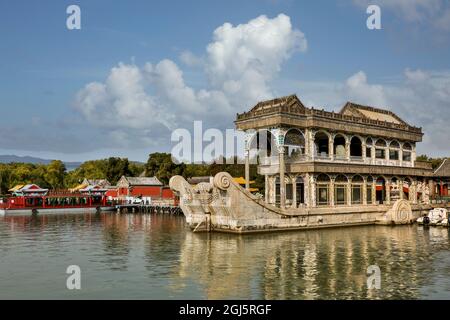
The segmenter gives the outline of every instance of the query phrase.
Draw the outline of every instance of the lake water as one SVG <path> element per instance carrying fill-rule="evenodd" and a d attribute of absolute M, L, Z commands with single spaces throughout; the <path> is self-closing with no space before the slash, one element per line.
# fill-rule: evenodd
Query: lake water
<path fill-rule="evenodd" d="M 63 215 L 28 217 L 0 217 L 0 299 L 26 298 L 31 299 L 287 299 L 450 299 L 450 230 L 445 228 L 425 228 L 414 225 L 392 227 L 374 226 L 246 235 L 220 234 L 195 234 L 185 228 L 184 217 L 163 215 L 119 215 L 112 213 Z M 67 290 L 66 285 L 68 265 L 78 265 L 81 269 L 81 290 Z M 370 264 L 379 266 L 381 273 L 381 286 L 380 290 L 367 288 L 367 268 Z"/>

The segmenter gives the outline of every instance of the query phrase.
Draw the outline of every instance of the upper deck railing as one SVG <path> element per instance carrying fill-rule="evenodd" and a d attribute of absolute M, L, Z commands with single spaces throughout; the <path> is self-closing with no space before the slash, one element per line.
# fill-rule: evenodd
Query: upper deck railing
<path fill-rule="evenodd" d="M 320 155 L 308 156 L 310 155 L 298 155 L 292 157 L 285 155 L 284 159 L 286 164 L 304 163 L 311 162 L 342 163 L 351 164 L 359 164 L 383 166 L 403 167 L 410 168 L 416 168 L 429 170 L 433 169 L 430 162 L 416 161 L 414 163 L 411 161 L 405 161 L 386 159 L 373 159 L 368 157 L 352 156 L 348 158 L 340 156 Z M 259 157 L 259 164 L 268 166 L 269 165 L 279 165 L 279 158 L 278 154 L 273 156 L 265 157 Z"/>
<path fill-rule="evenodd" d="M 298 108 L 290 106 L 277 106 L 271 108 L 237 114 L 237 121 L 245 120 L 257 117 L 278 114 L 290 114 L 297 115 L 314 116 L 329 119 L 348 121 L 353 123 L 357 123 L 382 127 L 387 128 L 398 129 L 418 133 L 422 133 L 422 128 L 399 123 L 395 123 L 352 116 L 323 110 L 305 108 L 303 113 L 299 112 Z"/>

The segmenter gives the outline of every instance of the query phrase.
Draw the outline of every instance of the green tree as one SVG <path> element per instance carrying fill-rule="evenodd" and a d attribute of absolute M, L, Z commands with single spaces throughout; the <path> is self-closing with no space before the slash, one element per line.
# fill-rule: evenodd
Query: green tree
<path fill-rule="evenodd" d="M 10 167 L 7 165 L 0 164 L 0 195 L 5 194 L 8 192 L 12 173 Z"/>
<path fill-rule="evenodd" d="M 166 153 L 151 153 L 145 166 L 146 174 L 148 176 L 156 176 L 159 180 L 165 184 L 168 184 L 170 178 L 175 175 L 183 175 L 186 167 L 185 163 L 179 164 L 175 164 L 172 160 L 171 154 Z"/>
<path fill-rule="evenodd" d="M 124 175 L 126 176 L 130 176 L 131 172 L 129 166 L 129 162 L 127 158 L 124 158 L 110 157 L 107 162 L 106 171 L 106 177 L 111 184 L 116 184 L 120 177 Z"/>
<path fill-rule="evenodd" d="M 47 166 L 46 171 L 45 175 L 44 173 L 44 178 L 48 183 L 52 189 L 56 189 L 63 188 L 64 186 L 64 177 L 66 172 L 66 168 L 63 162 L 59 160 L 54 160 Z"/>

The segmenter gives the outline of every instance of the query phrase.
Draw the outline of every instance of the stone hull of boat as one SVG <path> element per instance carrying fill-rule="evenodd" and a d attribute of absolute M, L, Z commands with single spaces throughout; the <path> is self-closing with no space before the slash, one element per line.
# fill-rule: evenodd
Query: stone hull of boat
<path fill-rule="evenodd" d="M 180 195 L 180 207 L 185 215 L 188 226 L 197 231 L 210 231 L 244 233 L 255 232 L 293 230 L 360 225 L 383 224 L 408 224 L 414 222 L 427 209 L 417 205 L 412 207 L 408 200 L 398 200 L 392 205 L 368 205 L 302 208 L 282 209 L 266 203 L 261 199 L 252 194 L 233 181 L 232 177 L 227 172 L 221 172 L 215 176 L 212 183 L 202 183 L 192 186 L 182 176 L 175 176 L 170 181 L 170 187 Z"/>

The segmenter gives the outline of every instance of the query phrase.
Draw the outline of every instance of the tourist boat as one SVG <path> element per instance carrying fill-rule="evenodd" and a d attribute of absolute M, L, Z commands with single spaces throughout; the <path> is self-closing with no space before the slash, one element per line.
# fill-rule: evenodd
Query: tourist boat
<path fill-rule="evenodd" d="M 447 210 L 444 208 L 435 208 L 431 210 L 430 209 L 428 216 L 430 220 L 429 224 L 433 226 L 436 226 L 441 224 L 443 220 L 446 220 L 447 218 Z"/>
<path fill-rule="evenodd" d="M 428 215 L 424 215 L 420 217 L 415 221 L 420 225 L 429 225 L 430 221 L 430 219 Z"/>
<path fill-rule="evenodd" d="M 267 231 L 300 230 L 315 228 L 381 224 L 410 224 L 431 209 L 430 198 L 434 189 L 434 174 L 430 163 L 416 160 L 416 143 L 422 141 L 422 129 L 410 125 L 391 111 L 347 102 L 339 112 L 330 112 L 307 107 L 294 95 L 257 103 L 250 111 L 238 114 L 235 122 L 236 128 L 245 134 L 245 189 L 226 172 L 218 173 L 208 181 L 190 185 L 181 175 L 172 177 L 169 184 L 172 189 L 180 195 L 180 207 L 186 217 L 187 225 L 194 231 L 209 231 L 243 233 Z M 257 172 L 265 178 L 264 194 L 258 196 L 250 192 L 250 161 L 257 166 Z"/>
<path fill-rule="evenodd" d="M 106 189 L 97 188 L 91 186 L 76 192 L 62 191 L 57 192 L 53 191 L 51 192 L 47 189 L 43 189 L 34 184 L 29 184 L 24 186 L 20 186 L 12 189 L 13 195 L 0 201 L 0 216 L 13 215 L 51 214 L 60 213 L 93 213 L 103 211 L 108 211 L 115 210 L 114 204 L 110 201 L 108 201 L 105 195 Z"/>
<path fill-rule="evenodd" d="M 448 210 L 444 208 L 434 208 L 429 211 L 428 215 L 421 217 L 417 218 L 417 223 L 421 225 L 442 226 L 448 226 L 449 223 L 448 218 Z"/>

